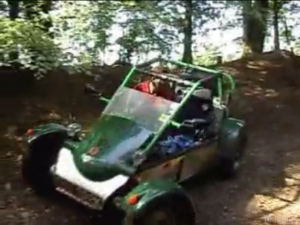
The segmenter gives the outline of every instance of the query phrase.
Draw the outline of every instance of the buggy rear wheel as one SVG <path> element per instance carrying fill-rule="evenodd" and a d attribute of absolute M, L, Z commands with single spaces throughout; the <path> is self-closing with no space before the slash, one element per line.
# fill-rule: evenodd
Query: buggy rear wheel
<path fill-rule="evenodd" d="M 242 135 L 238 141 L 238 144 L 234 147 L 236 147 L 232 153 L 231 155 L 221 156 L 220 163 L 220 167 L 219 169 L 223 178 L 228 179 L 226 178 L 231 178 L 235 177 L 240 169 L 245 153 L 245 150 L 247 141 L 247 137 Z"/>

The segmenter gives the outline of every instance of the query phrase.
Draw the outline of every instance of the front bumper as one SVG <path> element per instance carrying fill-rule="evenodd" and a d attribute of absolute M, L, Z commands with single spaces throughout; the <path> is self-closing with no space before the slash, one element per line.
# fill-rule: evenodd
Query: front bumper
<path fill-rule="evenodd" d="M 102 208 L 100 202 L 105 202 L 108 198 L 110 196 L 117 190 L 124 185 L 128 181 L 129 177 L 122 175 L 118 175 L 108 180 L 100 182 L 90 180 L 83 176 L 78 170 L 74 162 L 72 154 L 70 150 L 66 148 L 62 148 L 59 153 L 56 164 L 51 167 L 51 173 L 57 178 L 65 183 L 69 183 L 73 186 L 78 187 L 83 191 L 88 193 L 99 199 L 98 207 Z M 75 190 L 66 190 L 62 191 L 58 184 L 57 190 L 61 192 L 68 195 L 73 198 L 77 196 L 78 198 L 78 193 L 71 193 Z"/>

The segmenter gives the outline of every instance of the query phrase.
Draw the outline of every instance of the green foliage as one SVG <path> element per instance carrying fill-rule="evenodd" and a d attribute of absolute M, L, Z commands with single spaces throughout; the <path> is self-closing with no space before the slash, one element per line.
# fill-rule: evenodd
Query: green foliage
<path fill-rule="evenodd" d="M 156 2 L 144 1 L 137 4 L 126 4 L 121 6 L 120 10 L 126 17 L 126 19 L 120 20 L 117 23 L 122 27 L 124 31 L 122 36 L 115 42 L 121 46 L 120 57 L 125 59 L 123 61 L 130 61 L 130 58 L 134 55 L 139 55 L 144 54 L 150 52 L 159 52 L 163 55 L 169 55 L 171 51 L 172 47 L 172 42 L 175 38 L 173 33 L 166 30 L 167 25 L 165 20 L 164 22 L 158 13 L 161 12 L 161 6 Z"/>
<path fill-rule="evenodd" d="M 299 40 L 295 43 L 294 52 L 295 54 L 299 56 L 300 56 L 300 40 Z"/>
<path fill-rule="evenodd" d="M 57 3 L 55 12 L 52 16 L 53 25 L 52 29 L 55 35 L 56 42 L 69 54 L 71 62 L 86 65 L 91 64 L 89 65 L 99 64 L 98 59 L 100 54 L 105 51 L 110 44 L 108 40 L 109 34 L 109 29 L 114 23 L 114 16 L 117 15 L 117 11 L 119 2 L 100 1 L 96 2 L 76 1 L 72 2 L 68 1 Z"/>
<path fill-rule="evenodd" d="M 2 20 L 8 13 L 8 6 L 6 1 L 0 1 L 0 12 L 2 17 L 0 23 L 0 56 L 2 65 L 11 65 L 19 62 L 23 67 L 37 70 L 40 75 L 59 66 L 63 66 L 76 72 L 88 70 L 93 66 L 101 64 L 110 56 L 112 47 L 122 61 L 132 62 L 134 57 L 141 61 L 145 60 L 151 54 L 167 56 L 182 54 L 184 36 L 188 35 L 184 33 L 185 17 L 185 5 L 183 1 L 175 0 L 165 0 L 163 1 L 52 1 L 51 11 L 43 10 L 43 5 L 48 1 L 22 1 L 20 15 L 21 19 L 12 22 L 7 18 Z M 226 37 L 227 29 L 242 28 L 243 8 L 245 1 L 200 1 L 192 0 L 192 20 L 193 30 L 192 37 L 194 41 L 200 42 L 200 48 L 204 47 L 203 55 L 198 54 L 199 48 L 195 50 L 194 55 L 199 55 L 195 59 L 195 64 L 208 65 L 215 64 L 219 51 L 220 42 L 206 47 L 205 35 L 208 31 L 221 29 Z M 297 12 L 296 1 L 286 1 L 280 7 L 282 15 L 286 15 L 290 12 Z M 246 13 L 255 14 L 255 8 L 250 2 L 250 9 Z M 224 16 L 227 11 L 232 11 L 231 17 Z M 293 36 L 292 30 L 288 30 L 289 36 Z M 112 33 L 112 28 L 119 34 Z M 19 57 L 11 57 L 17 53 Z M 45 29 L 50 27 L 50 33 Z M 274 6 L 270 3 L 270 10 Z M 269 16 L 269 27 L 271 20 Z"/>
<path fill-rule="evenodd" d="M 205 46 L 204 49 L 203 53 L 197 56 L 196 57 L 194 61 L 195 64 L 205 66 L 211 66 L 217 64 L 217 57 L 220 56 L 220 53 L 217 47 L 211 46 Z"/>
<path fill-rule="evenodd" d="M 0 12 L 5 11 L 6 11 L 7 7 L 7 5 L 5 1 L 0 1 Z"/>
<path fill-rule="evenodd" d="M 19 19 L 12 21 L 6 18 L 0 20 L 0 47 L 1 45 L 0 53 L 1 61 L 0 59 L 1 66 L 9 66 L 17 64 L 22 66 L 24 68 L 36 71 L 36 75 L 40 76 L 50 70 L 51 70 L 59 65 L 60 49 L 55 45 L 53 40 L 49 37 L 47 33 L 38 28 L 33 24 L 23 19 Z M 14 55 L 18 55 L 18 57 L 11 57 Z"/>

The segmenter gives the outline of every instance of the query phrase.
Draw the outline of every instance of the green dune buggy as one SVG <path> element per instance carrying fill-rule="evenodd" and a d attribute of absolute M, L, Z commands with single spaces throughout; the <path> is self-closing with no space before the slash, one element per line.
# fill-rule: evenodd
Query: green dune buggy
<path fill-rule="evenodd" d="M 234 89 L 234 81 L 230 76 L 221 72 L 170 60 L 157 59 L 148 63 L 163 62 L 177 67 L 175 74 L 150 71 L 146 66 L 133 67 L 111 99 L 104 98 L 92 85 L 86 85 L 86 92 L 96 96 L 108 104 L 101 115 L 93 124 L 89 132 L 83 137 L 80 124 L 72 124 L 65 126 L 58 124 L 46 124 L 28 130 L 26 137 L 28 149 L 23 158 L 22 172 L 23 176 L 34 190 L 40 194 L 47 194 L 58 191 L 86 205 L 103 213 L 108 212 L 114 217 L 118 217 L 123 224 L 140 225 L 157 225 L 161 224 L 178 225 L 195 225 L 195 215 L 193 203 L 179 184 L 189 179 L 213 166 L 225 176 L 234 176 L 238 169 L 244 152 L 246 141 L 245 122 L 229 116 L 228 105 Z M 145 74 L 170 83 L 177 96 L 176 100 L 173 101 L 138 91 L 131 87 L 133 75 Z"/>

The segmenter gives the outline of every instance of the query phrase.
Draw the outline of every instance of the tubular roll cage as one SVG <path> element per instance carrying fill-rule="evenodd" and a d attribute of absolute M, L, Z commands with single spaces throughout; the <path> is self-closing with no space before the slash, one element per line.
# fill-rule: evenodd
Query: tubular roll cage
<path fill-rule="evenodd" d="M 222 99 L 223 91 L 222 78 L 226 78 L 230 85 L 229 92 L 233 92 L 235 89 L 235 83 L 232 77 L 228 74 L 221 71 L 209 69 L 204 67 L 188 64 L 180 61 L 176 61 L 159 58 L 155 58 L 142 64 L 133 66 L 126 76 L 116 92 L 120 90 L 125 87 L 128 83 L 131 77 L 137 72 L 141 74 L 146 74 L 160 79 L 169 81 L 174 82 L 178 84 L 184 85 L 190 87 L 184 97 L 178 105 L 179 110 L 186 102 L 196 89 L 200 86 L 202 82 L 218 77 L 218 83 L 217 94 L 220 99 Z M 208 74 L 207 76 L 196 81 L 191 81 L 183 79 L 174 74 L 164 73 L 159 73 L 148 70 L 144 68 L 158 62 L 162 62 L 185 68 L 198 70 L 199 72 L 203 72 Z M 173 120 L 178 110 L 175 110 L 163 124 L 159 130 L 149 143 L 144 150 L 144 153 L 148 152 L 159 138 L 167 126 L 170 124 L 176 127 L 180 127 L 181 124 Z M 110 99 L 100 96 L 100 100 L 104 101 L 108 104 L 114 97 L 114 96 Z"/>

